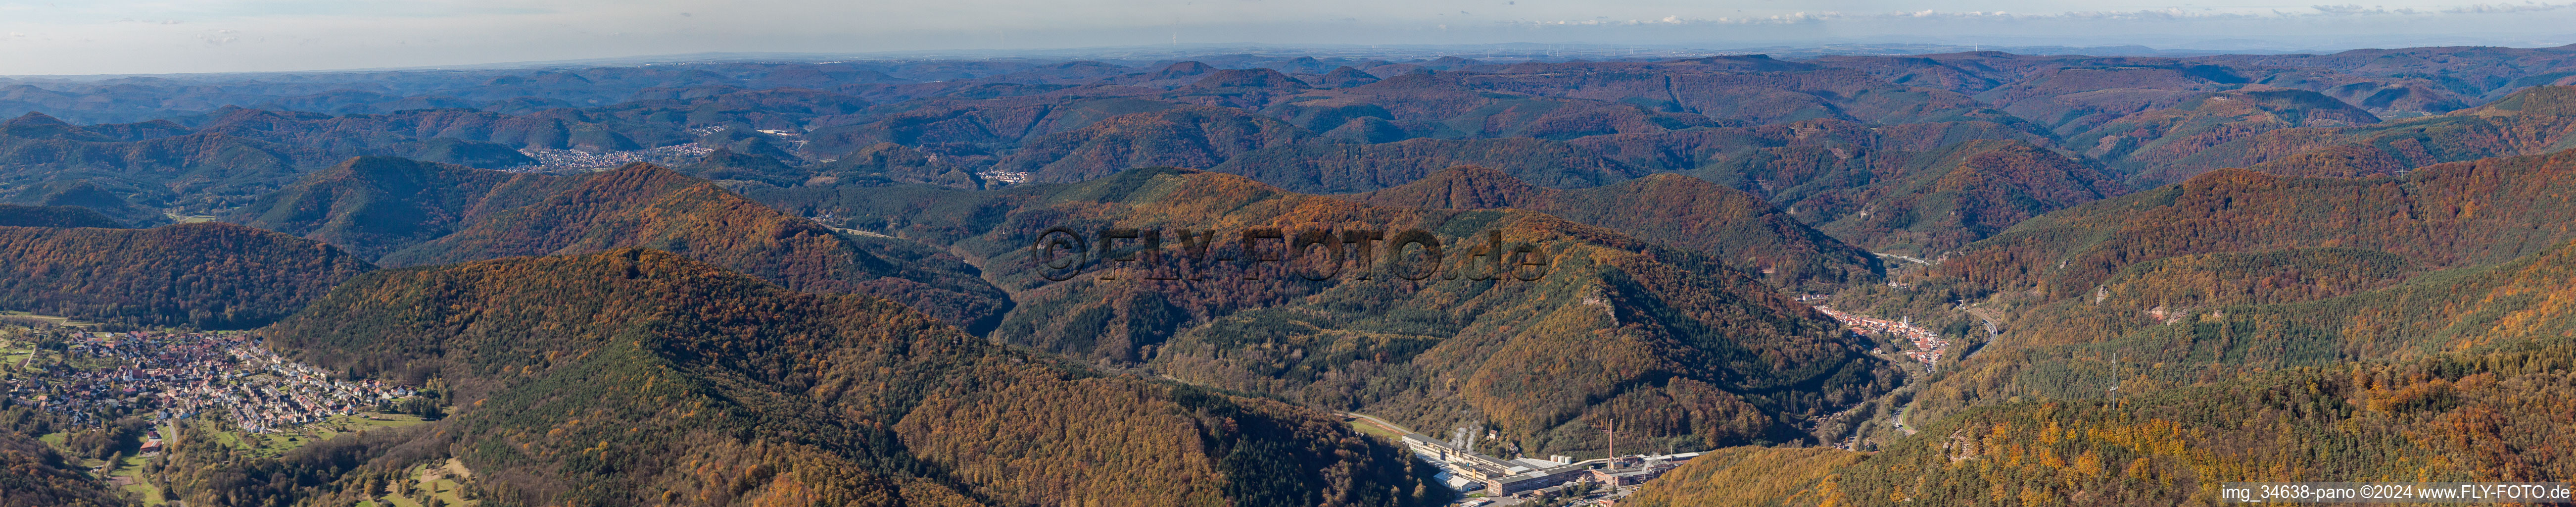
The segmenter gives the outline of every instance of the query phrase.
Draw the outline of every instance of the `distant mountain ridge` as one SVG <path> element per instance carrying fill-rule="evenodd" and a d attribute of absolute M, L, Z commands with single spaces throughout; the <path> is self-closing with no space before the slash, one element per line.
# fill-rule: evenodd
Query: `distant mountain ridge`
<path fill-rule="evenodd" d="M 2429 165 L 2504 156 L 2535 155 L 2576 148 L 2576 106 L 2576 86 L 2538 86 L 2526 88 L 2485 105 L 2453 111 L 2447 114 L 2352 126 L 2281 129 L 2237 138 L 2205 148 L 2200 153 L 2181 160 L 2189 167 L 2241 167 L 2265 173 L 2295 176 L 2354 178 L 2401 173 Z M 2181 172 L 2164 177 L 2188 176 L 2195 173 Z"/>

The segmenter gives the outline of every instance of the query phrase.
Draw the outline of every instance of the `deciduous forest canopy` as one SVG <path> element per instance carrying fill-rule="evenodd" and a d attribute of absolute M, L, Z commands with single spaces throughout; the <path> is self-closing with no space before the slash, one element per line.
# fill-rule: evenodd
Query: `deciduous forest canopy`
<path fill-rule="evenodd" d="M 772 59 L 241 75 L 0 78 L 0 269 L 0 505 L 322 506 L 1429 506 L 1524 491 L 1543 507 L 1595 500 L 1654 506 L 2211 505 L 2229 481 L 2571 481 L 2576 348 L 2576 47 L 2375 49 L 2316 54 L 2194 54 L 2093 50 L 1567 56 L 1503 51 L 1415 58 L 1405 49 L 1060 58 Z M 268 412 L 206 411 L 198 401 L 262 405 Z"/>

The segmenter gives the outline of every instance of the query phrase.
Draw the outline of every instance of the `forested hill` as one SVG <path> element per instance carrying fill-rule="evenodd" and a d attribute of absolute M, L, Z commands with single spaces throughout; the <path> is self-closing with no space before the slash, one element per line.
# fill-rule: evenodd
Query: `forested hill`
<path fill-rule="evenodd" d="M 1896 366 L 1863 352 L 1874 346 L 1752 277 L 1687 249 L 1664 247 L 1542 213 L 1522 210 L 1451 210 L 1373 206 L 1340 198 L 1293 193 L 1239 176 L 1169 168 L 1144 168 L 1077 184 L 1024 186 L 976 193 L 913 185 L 772 196 L 840 215 L 856 226 L 968 252 L 1021 302 L 991 336 L 998 340 L 1118 365 L 1143 366 L 1190 382 L 1279 396 L 1316 406 L 1361 410 L 1419 427 L 1447 427 L 1481 420 L 1500 429 L 1501 440 L 1479 444 L 1532 453 L 1601 451 L 1606 443 L 1592 426 L 1615 414 L 1640 442 L 1688 447 L 1835 438 L 1838 427 L 1814 427 L 1808 419 L 1845 410 L 1896 384 Z M 1079 273 L 1044 269 L 1030 245 L 1055 226 L 1068 228 L 1095 245 L 1097 231 L 1132 228 L 1159 235 L 1160 251 L 1131 262 L 1117 261 L 1145 240 L 1119 240 L 1119 250 L 1083 254 Z M 1275 226 L 1281 239 L 1256 240 L 1260 257 L 1292 261 L 1252 265 L 1215 259 L 1245 259 L 1243 233 Z M 1412 228 L 1446 251 L 1436 264 L 1422 258 L 1427 248 L 1397 243 Z M 1340 238 L 1378 231 L 1366 258 Z M 1289 255 L 1289 238 L 1329 239 Z M 1198 231 L 1207 248 L 1186 247 L 1182 230 Z"/>
<path fill-rule="evenodd" d="M 978 277 L 974 268 L 950 255 L 909 242 L 844 234 L 743 198 L 708 182 L 657 166 L 639 163 L 560 185 L 495 172 L 446 168 L 447 180 L 476 179 L 489 182 L 490 194 L 420 199 L 446 216 L 469 218 L 449 226 L 454 232 L 384 255 L 379 261 L 389 266 L 415 266 L 529 255 L 579 254 L 626 247 L 654 248 L 682 254 L 809 292 L 868 294 L 892 299 L 970 329 L 984 330 L 1011 305 L 1006 295 Z M 561 189 L 532 199 L 524 193 L 541 187 Z M 282 206 L 290 200 L 313 201 L 305 197 L 279 197 Z M 361 211 L 397 202 L 378 202 L 357 209 Z M 523 199 L 526 205 L 495 210 Z"/>
<path fill-rule="evenodd" d="M 1033 181 L 1074 182 L 1105 176 L 1131 167 L 1164 166 L 1209 167 L 1254 150 L 1291 144 L 1313 137 L 1313 133 L 1253 112 L 1232 108 L 1184 106 L 1156 112 L 1129 114 L 1108 118 L 1076 130 L 1029 139 L 1025 148 L 1000 162 L 997 169 L 1032 173 Z"/>
<path fill-rule="evenodd" d="M 1210 171 L 1241 175 L 1290 190 L 1313 193 L 1364 192 L 1405 184 L 1456 165 L 1475 165 L 1505 172 L 1525 181 L 1558 188 L 1581 188 L 1605 185 L 1645 175 L 1647 171 L 1557 140 L 1506 138 L 1462 140 L 1438 139 L 1414 139 L 1378 144 L 1333 143 L 1316 142 L 1282 146 L 1253 151 L 1206 169 Z"/>
<path fill-rule="evenodd" d="M 489 214 L 524 206 L 580 182 L 577 177 L 509 173 L 390 157 L 357 157 L 309 175 L 282 190 L 262 196 L 249 205 L 226 214 L 222 220 L 327 242 L 371 259 L 449 234 L 457 227 Z"/>
<path fill-rule="evenodd" d="M 2020 140 L 1977 140 L 1956 143 L 1921 152 L 1885 154 L 1887 158 L 1863 164 L 1870 174 L 1845 174 L 1870 183 L 1854 186 L 1826 176 L 1785 192 L 1802 197 L 1787 208 L 1815 215 L 1810 220 L 1818 228 L 1855 245 L 1881 251 L 1910 252 L 1929 257 L 1990 236 L 2036 215 L 2126 193 L 2128 189 L 2087 161 L 2071 158 L 2049 149 Z"/>
<path fill-rule="evenodd" d="M 2052 299 L 2081 295 L 2129 264 L 2176 255 L 2305 247 L 2353 247 L 2388 251 L 2428 267 L 2457 267 L 2495 263 L 2539 251 L 2576 236 L 2566 226 L 2575 222 L 2576 151 L 2553 154 L 2495 158 L 2427 166 L 2400 177 L 2352 179 L 2282 177 L 2240 170 L 2213 171 L 2182 183 L 2089 204 L 2030 220 L 1997 237 L 1960 249 L 1934 273 L 2001 290 L 2041 289 Z"/>
<path fill-rule="evenodd" d="M 488 507 L 670 505 L 1424 505 L 1435 501 L 1403 455 L 1306 411 L 1363 412 L 1504 457 L 1602 456 L 1613 420 L 1620 451 L 1726 450 L 1663 479 L 1621 505 L 2167 505 L 2201 503 L 2213 481 L 2261 479 L 2570 479 L 2570 277 L 2576 198 L 2576 45 L 2548 48 L 2432 47 L 2279 55 L 2113 56 L 1982 51 L 1911 55 L 1698 55 L 1566 50 L 1469 59 L 1418 48 L 972 60 L 723 61 L 323 73 L 0 78 L 0 204 L 0 247 L 0 307 L 119 324 L 268 329 L 280 350 L 334 368 L 431 392 L 386 408 L 455 418 L 349 436 L 343 419 L 266 434 L 294 451 L 191 449 L 221 422 L 189 430 L 151 471 L 191 506 L 346 507 L 452 457 L 473 468 Z M 103 422 L 165 408 L 31 376 L 69 373 L 42 353 L 0 375 L 77 401 Z M 81 467 L 8 456 L 36 478 Z"/>
<path fill-rule="evenodd" d="M 173 223 L 168 215 L 156 209 L 138 204 L 88 181 L 62 180 L 27 186 L 8 199 L 14 204 L 47 208 L 68 207 L 84 208 L 128 226 L 147 227 Z"/>
<path fill-rule="evenodd" d="M 1759 274 L 1758 278 L 1779 285 L 1869 283 L 1885 273 L 1876 256 L 1816 231 L 1751 194 L 1695 178 L 1670 174 L 1655 175 L 1614 185 L 1565 191 L 1531 185 L 1502 172 L 1476 166 L 1459 166 L 1405 185 L 1353 197 L 1374 206 L 1467 209 L 1517 208 L 1543 212 L 1582 223 L 1613 229 L 1629 236 L 1669 246 L 1699 250 L 1728 265 Z"/>
<path fill-rule="evenodd" d="M 17 227 L 69 227 L 124 228 L 126 225 L 89 208 L 76 206 L 27 206 L 7 204 L 0 204 L 0 226 Z"/>
<path fill-rule="evenodd" d="M 2292 132 L 2328 131 L 2379 124 L 2382 120 L 2367 110 L 2320 93 L 2305 90 L 2252 88 L 2234 91 L 2214 92 L 2182 98 L 2167 108 L 2150 108 L 2100 123 L 2078 122 L 2062 130 L 2065 145 L 2131 176 L 2131 181 L 2174 182 L 2211 169 L 2253 163 L 2241 158 L 2247 150 L 2261 150 L 2265 133 L 2304 128 L 2300 131 L 2286 131 L 2271 138 L 2295 137 Z"/>
<path fill-rule="evenodd" d="M 2028 499 L 2087 499 L 2105 505 L 2195 505 L 2216 503 L 2216 486 L 2226 481 L 2553 481 L 2576 477 L 2576 459 L 2564 444 L 2576 436 L 2562 404 L 2576 389 L 2576 315 L 2562 310 L 2576 284 L 2576 242 L 2494 266 L 2425 275 L 2395 286 L 2345 296 L 2278 304 L 2236 304 L 2197 308 L 2173 322 L 2150 322 L 2138 315 L 2114 338 L 2095 343 L 2023 348 L 2000 361 L 1968 364 L 1971 374 L 1941 382 L 1951 386 L 2023 386 L 1948 417 L 1919 419 L 1919 433 L 1893 440 L 1875 454 L 1789 449 L 1741 449 L 1722 454 L 1735 460 L 1697 460 L 1647 487 L 1632 503 L 1655 506 L 1856 505 L 1997 505 Z M 2128 366 L 2115 371 L 2102 361 L 2112 350 L 2127 354 Z M 1730 470 L 1738 462 L 1775 465 L 1757 473 Z"/>
<path fill-rule="evenodd" d="M 1934 322 L 1975 354 L 1964 355 L 1914 397 L 1913 415 L 1936 418 L 2011 397 L 2082 398 L 2104 387 L 2070 384 L 2070 378 L 2106 378 L 2115 356 L 2148 359 L 2171 386 L 2186 386 L 2249 368 L 2317 367 L 2447 344 L 2430 340 L 2447 320 L 2391 315 L 2345 322 L 2316 322 L 2265 316 L 2241 305 L 2317 305 L 2290 313 L 2334 314 L 2329 301 L 2426 277 L 2441 277 L 2549 251 L 2574 239 L 2569 167 L 2576 167 L 2576 151 L 2433 165 L 2398 176 L 2353 179 L 2285 177 L 2235 169 L 2212 171 L 2188 181 L 2044 215 L 1954 253 L 1920 274 L 1899 278 L 1916 289 L 1847 294 L 1840 307 L 1876 306 L 1875 311 L 1944 315 Z M 2438 308 L 2469 304 L 2474 298 L 2425 304 Z M 2391 328 L 2410 330 L 2402 338 L 2375 335 Z"/>
<path fill-rule="evenodd" d="M 2178 165 L 2197 168 L 2242 167 L 2270 174 L 2317 177 L 2362 177 L 2399 174 L 2428 165 L 2493 157 L 2544 154 L 2576 147 L 2576 97 L 2576 86 L 2534 86 L 2485 104 L 2444 114 L 2364 125 L 2273 130 L 2256 135 L 2238 135 L 2224 143 L 2201 148 Z"/>
<path fill-rule="evenodd" d="M 104 482 L 84 476 L 79 466 L 48 445 L 13 428 L 0 429 L 0 471 L 5 471 L 5 476 L 0 476 L 0 507 L 118 507 L 132 505 L 111 491 Z M 31 407 L 6 407 L 10 402 L 0 400 L 0 409 L 15 408 L 4 414 L 22 416 L 19 412 L 33 411 Z"/>
<path fill-rule="evenodd" d="M 2152 261 L 2124 271 L 2091 296 L 2035 306 L 2016 319 L 2016 329 L 1949 375 L 1924 387 L 1915 404 L 1915 414 L 1936 417 L 2011 396 L 2083 399 L 2106 393 L 2116 357 L 2147 368 L 2121 373 L 2130 392 L 2148 392 L 2220 381 L 2255 372 L 2376 361 L 2410 361 L 2447 351 L 2518 347 L 2517 342 L 2570 338 L 2576 316 L 2556 309 L 2565 281 L 2576 278 L 2576 243 L 2562 246 L 2500 265 L 2422 273 L 2401 256 L 2371 250 L 2328 248 L 2182 256 Z"/>
<path fill-rule="evenodd" d="M 452 457 L 473 471 L 479 498 L 513 505 L 714 505 L 999 506 L 1040 505 L 1433 506 L 1443 502 L 1398 448 L 1363 436 L 1318 412 L 1170 383 L 1112 376 L 982 340 L 894 303 L 870 297 L 800 293 L 682 256 L 653 250 L 620 249 L 586 255 L 522 258 L 382 271 L 350 281 L 300 315 L 260 331 L 279 352 L 346 374 L 413 383 L 440 378 L 455 414 L 431 425 L 316 443 L 284 458 L 226 458 L 221 442 L 179 440 L 164 476 L 212 499 L 224 495 L 259 505 L 343 505 L 371 495 L 369 479 Z"/>
<path fill-rule="evenodd" d="M 0 308 L 95 321 L 150 325 L 188 325 L 206 328 L 244 328 L 262 325 L 293 312 L 341 282 L 375 266 L 329 245 L 277 233 L 228 224 L 205 223 L 134 229 L 0 227 L 0 299 Z"/>
<path fill-rule="evenodd" d="M 2053 147 L 2054 141 L 2021 125 L 1986 121 L 1961 121 L 1881 126 L 1849 121 L 1818 119 L 1771 125 L 1690 129 L 1667 132 L 1591 136 L 1570 143 L 1637 167 L 1679 172 L 1757 195 L 1805 223 L 1844 242 L 1874 251 L 1929 257 L 1988 236 L 2030 217 L 2128 191 L 2115 174 L 2094 162 Z"/>
<path fill-rule="evenodd" d="M 110 210 L 139 206 L 147 208 L 175 207 L 193 210 L 214 210 L 236 206 L 265 191 L 292 180 L 298 168 L 327 164 L 328 159 L 311 150 L 217 133 L 193 133 L 167 121 L 157 122 L 176 132 L 147 129 L 106 129 L 122 135 L 103 134 L 90 128 L 72 126 L 49 116 L 32 113 L 0 123 L 0 183 L 25 186 L 11 198 L 23 204 L 80 205 Z M 50 195 L 75 185 L 89 185 L 99 197 Z M 119 219 L 140 224 L 137 217 L 109 211 Z"/>

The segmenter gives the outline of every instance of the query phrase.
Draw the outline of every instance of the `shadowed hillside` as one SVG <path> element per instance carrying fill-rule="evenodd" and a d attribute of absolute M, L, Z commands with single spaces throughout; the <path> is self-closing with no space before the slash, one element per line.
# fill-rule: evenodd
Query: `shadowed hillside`
<path fill-rule="evenodd" d="M 34 438 L 13 432 L 0 431 L 0 470 L 6 470 L 6 476 L 0 476 L 0 507 L 113 507 L 130 505 L 102 483 L 84 476 L 76 465 Z"/>
<path fill-rule="evenodd" d="M 0 203 L 0 226 L 17 227 L 70 227 L 125 228 L 124 224 L 86 207 L 72 206 L 25 206 Z"/>
<path fill-rule="evenodd" d="M 92 181 L 82 180 L 56 180 L 29 186 L 21 189 L 11 200 L 20 205 L 48 208 L 82 208 L 129 226 L 154 226 L 172 223 L 171 218 L 159 210 L 137 204 L 116 192 L 101 187 Z"/>
<path fill-rule="evenodd" d="M 305 177 L 296 183 L 221 217 L 225 221 L 296 235 L 337 245 L 358 255 L 374 258 L 453 233 L 455 228 L 486 215 L 523 206 L 580 182 L 577 177 L 506 173 L 390 157 L 358 157 Z"/>

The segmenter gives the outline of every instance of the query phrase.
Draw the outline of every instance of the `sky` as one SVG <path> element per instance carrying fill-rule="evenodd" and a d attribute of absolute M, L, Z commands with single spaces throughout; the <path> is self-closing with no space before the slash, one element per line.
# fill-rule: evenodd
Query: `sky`
<path fill-rule="evenodd" d="M 844 53 L 961 50 L 1027 50 L 1184 44 L 1348 45 L 1537 43 L 1681 46 L 1708 49 L 1841 43 L 1912 43 L 2023 45 L 2143 45 L 2157 48 L 2285 51 L 2445 45 L 2551 46 L 2576 43 L 2576 3 L 2415 0 L 2337 5 L 2256 1 L 2041 0 L 1590 0 L 637 0 L 88 0 L 0 0 L 0 75 L 183 73 L 417 67 L 721 52 Z"/>

